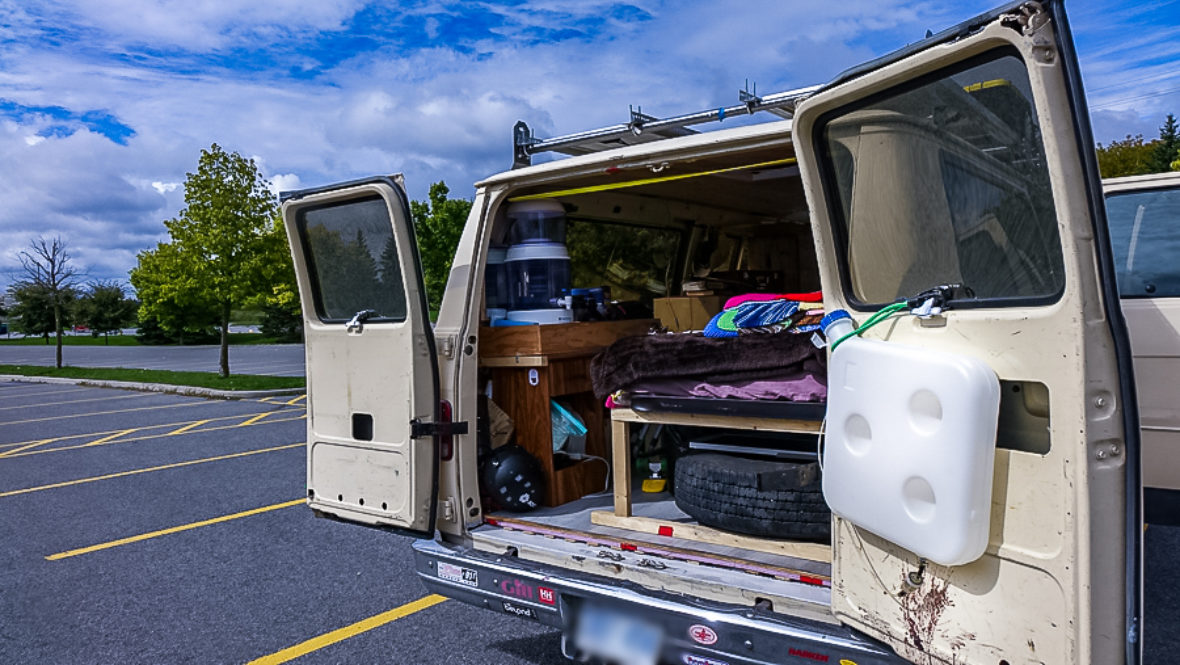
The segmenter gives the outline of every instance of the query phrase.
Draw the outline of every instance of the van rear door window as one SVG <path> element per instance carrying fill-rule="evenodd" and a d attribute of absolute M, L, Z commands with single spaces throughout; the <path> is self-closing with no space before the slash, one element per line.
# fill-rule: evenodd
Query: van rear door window
<path fill-rule="evenodd" d="M 975 296 L 977 305 L 1034 304 L 1056 301 L 1064 287 L 1063 258 L 1041 134 L 1024 65 L 1017 56 L 1000 50 L 826 114 L 817 125 L 818 139 L 843 272 L 853 305 L 873 307 L 943 284 L 962 284 Z"/>
<path fill-rule="evenodd" d="M 299 211 L 296 221 L 306 256 L 317 316 L 324 322 L 346 322 L 359 312 L 373 310 L 367 321 L 404 321 L 406 316 L 406 297 L 396 243 L 386 202 L 379 195 Z"/>

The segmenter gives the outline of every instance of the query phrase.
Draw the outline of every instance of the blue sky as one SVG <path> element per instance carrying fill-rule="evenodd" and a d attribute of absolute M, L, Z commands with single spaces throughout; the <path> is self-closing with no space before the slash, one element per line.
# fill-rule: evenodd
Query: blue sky
<path fill-rule="evenodd" d="M 0 1 L 0 288 L 16 273 L 15 253 L 37 235 L 62 235 L 90 279 L 125 279 L 137 252 L 167 237 L 162 223 L 182 209 L 184 173 L 195 168 L 199 150 L 213 142 L 256 159 L 277 190 L 316 185 L 380 173 L 405 172 L 412 197 L 423 198 L 429 183 L 445 179 L 455 196 L 471 196 L 473 181 L 509 167 L 511 126 L 523 118 L 544 137 L 625 121 L 630 103 L 658 117 L 731 103 L 747 78 L 764 93 L 823 82 L 847 67 L 892 50 L 989 8 L 993 2 L 807 1 L 518 0 L 513 2 L 368 2 L 360 0 L 95 0 L 76 2 Z M 1180 112 L 1180 2 L 1068 3 L 1098 140 L 1106 142 L 1132 133 L 1154 138 L 1166 112 Z"/>

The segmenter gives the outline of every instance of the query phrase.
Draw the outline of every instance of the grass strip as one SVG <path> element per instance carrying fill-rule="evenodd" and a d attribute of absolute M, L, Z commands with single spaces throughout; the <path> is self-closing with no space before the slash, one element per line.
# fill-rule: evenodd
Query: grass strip
<path fill-rule="evenodd" d="M 223 390 L 267 390 L 305 387 L 305 377 L 289 377 L 250 375 L 234 375 L 224 378 L 213 372 L 193 372 L 123 368 L 79 367 L 66 366 L 62 368 L 28 365 L 0 365 L 0 374 L 137 382 L 199 387 Z"/>

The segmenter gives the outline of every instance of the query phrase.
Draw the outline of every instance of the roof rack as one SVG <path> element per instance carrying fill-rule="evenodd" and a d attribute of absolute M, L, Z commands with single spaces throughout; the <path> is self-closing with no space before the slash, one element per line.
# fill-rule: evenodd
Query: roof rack
<path fill-rule="evenodd" d="M 697 133 L 688 126 L 709 122 L 721 121 L 728 117 L 748 115 L 764 111 L 786 118 L 791 118 L 798 103 L 810 96 L 822 86 L 815 85 L 760 97 L 747 90 L 739 91 L 739 104 L 662 119 L 643 114 L 641 109 L 630 109 L 630 122 L 548 139 L 540 139 L 534 136 L 531 128 L 523 121 L 518 121 L 513 128 L 514 155 L 513 168 L 530 166 L 533 154 L 552 151 L 570 155 L 581 155 L 636 144 Z"/>

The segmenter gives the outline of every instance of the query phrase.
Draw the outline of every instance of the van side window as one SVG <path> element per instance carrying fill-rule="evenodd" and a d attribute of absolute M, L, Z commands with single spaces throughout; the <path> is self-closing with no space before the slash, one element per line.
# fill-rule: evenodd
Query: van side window
<path fill-rule="evenodd" d="M 345 322 L 363 310 L 374 310 L 368 321 L 403 321 L 406 316 L 406 297 L 395 238 L 388 208 L 383 198 L 375 196 L 303 210 L 299 213 L 296 222 L 306 256 L 317 316 L 323 321 L 330 323 Z"/>
<path fill-rule="evenodd" d="M 826 114 L 817 125 L 817 141 L 837 239 L 841 246 L 841 265 L 853 304 L 872 307 L 943 284 L 961 284 L 973 292 L 979 305 L 1035 304 L 1055 301 L 1064 288 L 1063 258 L 1042 138 L 1024 65 L 1013 52 L 1001 50 L 924 77 Z"/>
<path fill-rule="evenodd" d="M 1125 298 L 1180 297 L 1180 188 L 1173 188 L 1110 194 L 1106 199 L 1108 223 L 1114 254 L 1117 281 L 1121 297 Z"/>

